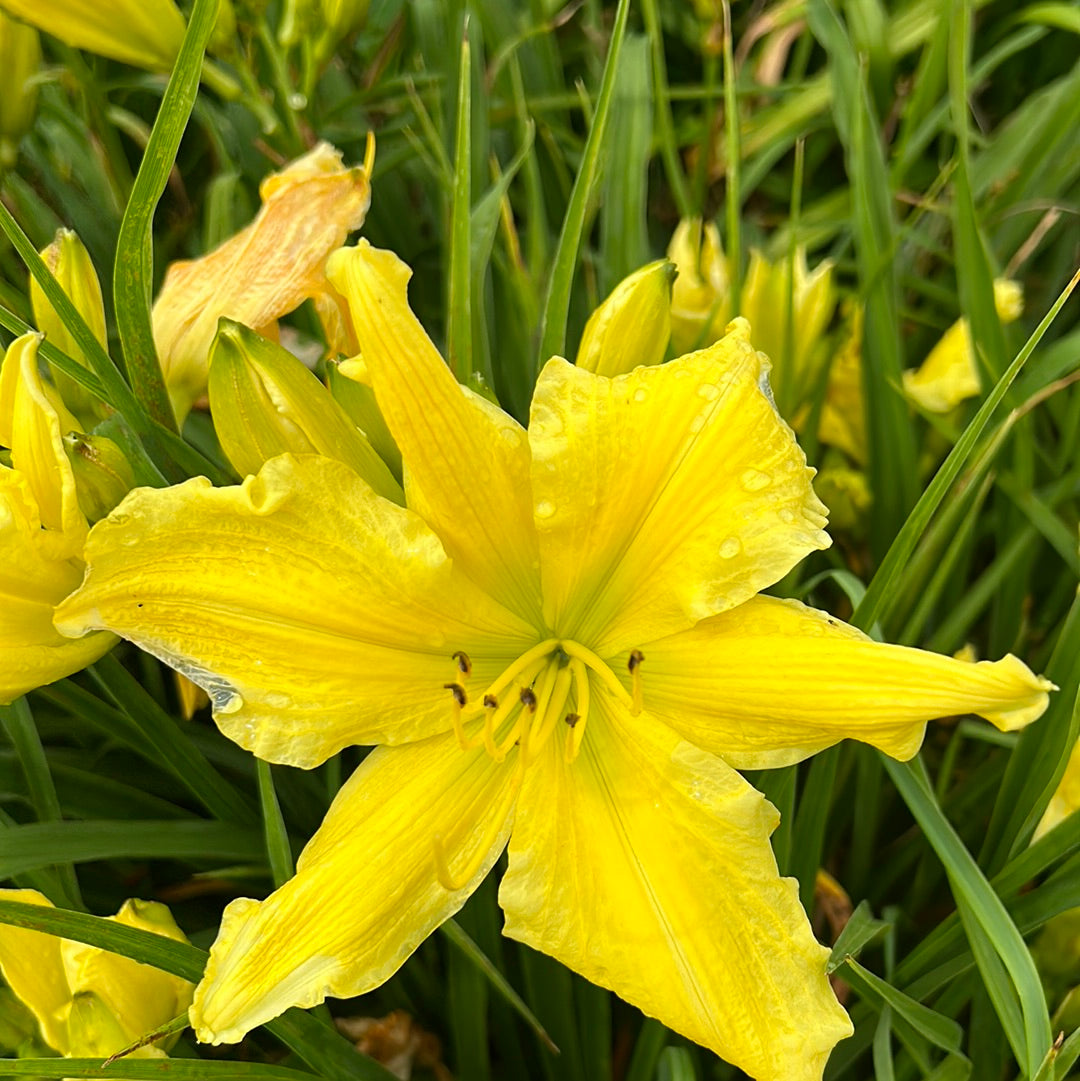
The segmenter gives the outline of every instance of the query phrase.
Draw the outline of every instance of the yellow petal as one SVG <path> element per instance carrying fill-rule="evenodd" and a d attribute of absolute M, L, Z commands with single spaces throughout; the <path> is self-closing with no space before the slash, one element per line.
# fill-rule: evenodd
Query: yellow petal
<path fill-rule="evenodd" d="M 107 5 L 95 0 L 50 0 L 45 4 L 31 0 L 1 0 L 0 7 L 70 45 L 151 70 L 169 71 L 178 52 L 185 30 L 183 15 L 171 0 L 111 0 Z"/>
<path fill-rule="evenodd" d="M 14 993 L 32 1012 L 40 1025 L 42 1036 L 48 1045 L 62 1054 L 67 1052 L 67 1025 L 63 1012 L 71 998 L 61 958 L 60 946 L 61 940 L 50 934 L 0 924 L 0 974 Z M 51 902 L 36 890 L 0 890 L 0 900 L 53 907 Z"/>
<path fill-rule="evenodd" d="M 209 348 L 222 315 L 261 331 L 308 299 L 328 289 L 323 267 L 328 255 L 362 224 L 370 201 L 370 176 L 365 167 L 344 168 L 340 153 L 324 142 L 282 171 L 266 179 L 261 186 L 262 207 L 252 223 L 209 254 L 192 261 L 171 264 L 153 310 L 154 334 L 174 408 L 181 419 L 206 387 Z"/>
<path fill-rule="evenodd" d="M 114 1053 L 181 1014 L 190 1005 L 194 989 L 193 984 L 174 975 L 110 952 L 83 943 L 62 940 L 61 953 L 68 984 L 73 994 L 92 994 L 115 1020 L 121 1034 L 119 1043 L 101 1052 L 106 1055 Z M 133 899 L 125 902 L 118 914 L 110 918 L 119 924 L 158 934 L 182 942 L 188 942 L 165 905 Z M 73 1024 L 71 1035 L 74 1040 L 76 1032 Z M 92 1026 L 83 1026 L 88 1033 Z"/>
<path fill-rule="evenodd" d="M 329 996 L 346 997 L 364 993 L 388 979 L 433 929 L 459 910 L 501 853 L 508 834 L 514 758 L 498 765 L 482 751 L 462 752 L 454 736 L 443 736 L 402 748 L 378 748 L 366 758 L 337 796 L 320 829 L 300 857 L 296 877 L 261 903 L 243 898 L 228 905 L 202 982 L 198 987 L 190 1018 L 201 1042 L 235 1042 L 251 1029 L 294 1005 L 309 1007 Z M 434 857 L 435 837 L 441 837 L 453 860 L 479 860 L 475 871 L 460 889 L 448 890 L 438 883 Z"/>
<path fill-rule="evenodd" d="M 111 634 L 98 633 L 76 641 L 61 636 L 53 627 L 54 608 L 78 585 L 82 577 L 82 563 L 77 559 L 56 559 L 49 553 L 49 532 L 41 529 L 36 507 L 23 477 L 15 471 L 0 467 L 0 703 L 6 704 L 33 689 L 74 673 L 102 656 L 116 642 Z"/>
<path fill-rule="evenodd" d="M 925 411 L 935 413 L 947 413 L 963 400 L 979 394 L 981 385 L 967 320 L 961 318 L 948 329 L 917 370 L 909 370 L 902 373 L 904 393 Z"/>
<path fill-rule="evenodd" d="M 649 641 L 734 606 L 781 577 L 809 551 L 826 547 L 824 508 L 812 492 L 804 455 L 761 387 L 764 359 L 749 346 L 745 321 L 738 320 L 724 339 L 708 349 L 613 379 L 598 377 L 554 358 L 542 371 L 533 399 L 529 438 L 533 454 L 532 484 L 541 548 L 545 617 L 554 634 L 590 643 L 602 656 Z"/>
<path fill-rule="evenodd" d="M 361 347 L 383 417 L 399 447 L 405 466 L 407 503 L 436 530 L 450 556 L 481 587 L 511 604 L 526 618 L 534 619 L 540 610 L 536 539 L 532 524 L 529 484 L 529 450 L 524 430 L 505 413 L 459 385 L 407 304 L 407 284 L 412 272 L 393 252 L 373 248 L 363 238 L 357 246 L 336 252 L 326 268 L 331 282 L 348 299 Z"/>
<path fill-rule="evenodd" d="M 826 397 L 822 407 L 819 425 L 819 439 L 824 443 L 838 448 L 848 454 L 858 465 L 865 465 L 868 458 L 868 442 L 863 385 L 861 349 L 864 323 L 863 310 L 860 306 L 851 308 L 844 342 L 830 365 Z"/>
<path fill-rule="evenodd" d="M 448 560 L 438 539 L 416 515 L 379 497 L 349 468 L 328 458 L 283 456 L 272 460 L 240 487 L 214 489 L 202 478 L 165 490 L 138 489 L 92 531 L 86 549 L 88 580 L 59 610 L 56 626 L 72 636 L 93 628 L 110 628 L 173 666 L 210 693 L 218 725 L 227 736 L 265 759 L 311 768 L 348 744 L 408 741 L 450 729 L 452 700 L 444 685 L 455 678 L 455 650 L 477 657 L 477 681 L 493 680 L 508 662 L 537 640 L 535 632 L 476 588 Z"/>
<path fill-rule="evenodd" d="M 561 747 L 549 743 L 548 752 L 526 775 L 510 845 L 510 863 L 499 893 L 506 918 L 504 933 L 547 953 L 762 1081 L 818 1081 L 832 1046 L 853 1030 L 829 987 L 824 968 L 827 951 L 817 944 L 799 903 L 795 880 L 780 879 L 768 838 L 779 817 L 769 803 L 721 760 L 688 744 L 647 714 L 630 719 L 602 692 L 575 763 L 566 765 Z"/>
<path fill-rule="evenodd" d="M 640 366 L 662 363 L 670 336 L 672 283 L 677 270 L 670 261 L 658 260 L 636 271 L 620 282 L 587 322 L 576 358 L 577 366 L 603 376 L 617 376 Z"/>
<path fill-rule="evenodd" d="M 671 316 L 671 344 L 677 355 L 710 344 L 723 334 L 731 309 L 726 261 L 717 229 L 712 223 L 703 224 L 701 219 L 683 219 L 678 225 L 669 244 L 667 256 L 676 266 L 677 274 L 672 291 Z"/>
<path fill-rule="evenodd" d="M 798 602 L 761 596 L 688 630 L 642 647 L 646 658 L 641 667 L 645 707 L 696 744 L 724 757 L 737 768 L 770 768 L 792 763 L 848 737 L 867 742 L 896 758 L 907 759 L 919 749 L 927 720 L 963 713 L 977 713 L 1005 731 L 1022 727 L 1039 717 L 1046 708 L 1051 683 L 1035 675 L 1012 654 L 996 662 L 971 663 L 917 649 L 874 642 L 855 628 Z"/>
<path fill-rule="evenodd" d="M 43 384 L 38 369 L 39 335 L 28 333 L 17 339 L 6 351 L 0 371 L 0 444 L 10 447 L 13 467 L 25 477 L 38 508 L 41 524 L 55 535 L 48 544 L 58 558 L 76 554 L 85 536 L 88 525 L 79 507 L 74 476 L 64 446 L 63 437 L 78 424 Z"/>
<path fill-rule="evenodd" d="M 1072 749 L 1064 774 L 1043 815 L 1034 834 L 1033 840 L 1037 840 L 1067 818 L 1080 807 L 1080 740 Z"/>

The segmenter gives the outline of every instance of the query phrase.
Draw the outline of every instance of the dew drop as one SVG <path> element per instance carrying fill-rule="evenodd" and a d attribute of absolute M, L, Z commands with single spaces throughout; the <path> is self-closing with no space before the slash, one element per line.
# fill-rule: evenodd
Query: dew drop
<path fill-rule="evenodd" d="M 705 414 L 698 414 L 691 422 L 689 426 L 689 431 L 693 434 L 697 434 L 704 427 L 706 420 Z"/>
<path fill-rule="evenodd" d="M 729 559 L 736 557 L 742 551 L 742 544 L 738 537 L 733 535 L 726 538 L 719 547 L 719 554 L 722 558 Z"/>
<path fill-rule="evenodd" d="M 640 403 L 646 400 L 648 396 L 648 391 L 643 387 L 636 389 L 633 395 L 633 400 Z"/>
<path fill-rule="evenodd" d="M 748 491 L 759 491 L 770 486 L 772 479 L 771 475 L 766 472 L 753 468 L 749 468 L 742 473 L 740 477 L 740 482 L 743 488 Z"/>
<path fill-rule="evenodd" d="M 787 524 L 792 524 L 795 520 L 795 516 L 794 512 L 787 508 L 783 508 L 778 512 L 778 516 L 781 521 Z"/>
<path fill-rule="evenodd" d="M 719 388 L 713 383 L 702 383 L 698 388 L 697 394 L 708 401 L 714 401 L 719 395 Z"/>
<path fill-rule="evenodd" d="M 554 504 L 549 501 L 545 500 L 537 503 L 534 508 L 535 517 L 539 519 L 547 519 L 553 516 L 556 509 Z"/>

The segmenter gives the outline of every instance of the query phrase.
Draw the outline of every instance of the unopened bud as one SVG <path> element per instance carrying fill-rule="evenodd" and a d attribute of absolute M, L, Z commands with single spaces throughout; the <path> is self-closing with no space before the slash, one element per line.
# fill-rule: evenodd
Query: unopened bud
<path fill-rule="evenodd" d="M 107 339 L 104 308 L 100 283 L 89 254 L 76 232 L 60 228 L 52 242 L 40 253 L 49 270 L 100 343 L 105 347 Z M 68 328 L 47 298 L 35 278 L 30 277 L 30 297 L 36 325 L 50 343 L 85 367 L 90 367 L 89 362 Z M 103 419 L 109 409 L 73 379 L 58 369 L 51 368 L 54 382 L 65 403 L 83 422 L 86 427 L 93 427 L 88 421 Z"/>
<path fill-rule="evenodd" d="M 397 502 L 403 502 L 402 490 L 378 454 L 318 379 L 291 353 L 239 323 L 222 318 L 210 354 L 209 397 L 218 436 L 226 456 L 241 475 L 253 474 L 270 458 L 283 453 L 317 454 L 344 462 L 356 471 L 377 493 Z"/>
<path fill-rule="evenodd" d="M 64 446 L 74 476 L 79 507 L 89 522 L 93 523 L 107 516 L 119 503 L 135 484 L 135 478 L 130 464 L 118 445 L 110 439 L 102 436 L 70 432 L 64 436 Z"/>
<path fill-rule="evenodd" d="M 703 223 L 701 219 L 683 219 L 676 228 L 668 247 L 668 258 L 675 264 L 678 274 L 673 285 L 671 303 L 671 326 L 672 346 L 677 355 L 712 344 L 721 337 L 731 316 L 730 288 L 725 257 L 718 231 L 713 223 Z"/>
<path fill-rule="evenodd" d="M 622 280 L 588 320 L 581 341 L 576 362 L 579 367 L 603 376 L 614 377 L 641 365 L 654 365 L 662 362 L 671 336 L 671 298 L 676 266 L 668 260 L 659 260 L 640 269 Z"/>
<path fill-rule="evenodd" d="M 375 398 L 367 366 L 360 355 L 327 365 L 327 382 L 331 394 L 365 436 L 396 478 L 402 478 L 402 460 L 400 451 L 386 424 Z"/>

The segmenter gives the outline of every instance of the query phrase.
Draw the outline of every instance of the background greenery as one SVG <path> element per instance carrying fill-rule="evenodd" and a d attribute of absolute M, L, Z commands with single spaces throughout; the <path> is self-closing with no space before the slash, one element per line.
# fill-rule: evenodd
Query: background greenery
<path fill-rule="evenodd" d="M 920 760 L 902 767 L 859 745 L 843 745 L 803 765 L 753 777 L 784 814 L 774 842 L 781 870 L 796 876 L 821 938 L 831 943 L 849 908 L 814 889 L 820 866 L 859 907 L 833 957 L 857 1031 L 833 1053 L 828 1078 L 1064 1078 L 1076 1049 L 1044 1064 L 1062 991 L 1080 981 L 1080 943 L 1066 935 L 1049 1001 L 1022 939 L 1080 902 L 1080 820 L 1027 846 L 1078 731 L 1074 705 L 1080 673 L 1077 524 L 1080 511 L 1080 333 L 1075 302 L 1064 307 L 1033 352 L 1021 350 L 1080 262 L 1080 8 L 1070 3 L 847 0 L 735 4 L 726 38 L 723 12 L 708 1 L 574 4 L 373 0 L 366 18 L 321 66 L 308 47 L 279 45 L 280 5 L 236 1 L 237 34 L 215 42 L 217 68 L 236 93 L 202 87 L 188 122 L 179 96 L 163 109 L 153 148 L 179 151 L 158 160 L 161 197 L 153 221 L 151 282 L 141 256 L 157 190 L 141 164 L 166 80 L 47 41 L 36 119 L 2 185 L 2 202 L 39 250 L 62 225 L 82 236 L 105 284 L 113 356 L 133 358 L 146 298 L 170 260 L 201 254 L 245 224 L 258 206 L 258 180 L 322 138 L 359 162 L 368 130 L 379 139 L 367 236 L 414 267 L 411 302 L 464 379 L 473 372 L 523 419 L 538 362 L 556 350 L 572 356 L 586 316 L 624 274 L 662 254 L 680 216 L 715 218 L 740 275 L 752 246 L 782 257 L 795 241 L 836 261 L 840 288 L 866 304 L 865 371 L 873 512 L 780 586 L 891 640 L 951 652 L 970 642 L 981 657 L 1013 652 L 1061 686 L 1046 717 L 1017 737 L 968 721 L 932 725 Z M 273 888 L 362 752 L 349 751 L 312 773 L 261 765 L 220 736 L 207 717 L 181 721 L 171 676 L 154 660 L 126 648 L 0 712 L 0 876 L 40 889 L 66 909 L 112 913 L 128 895 L 167 900 L 197 950 L 71 915 L 42 913 L 43 924 L 195 977 L 228 898 Z M 442 1045 L 414 1075 L 435 1077 L 440 1060 L 462 1079 L 707 1079 L 742 1075 L 542 956 L 500 938 L 495 877 L 381 989 L 333 1012 L 378 1018 L 400 1008 Z M 260 1029 L 227 1062 L 169 1063 L 172 1077 L 387 1077 L 325 1028 L 326 1008 Z M 968 316 L 984 366 L 986 394 L 943 419 L 916 415 L 897 388 L 960 314 Z M 9 330 L 31 320 L 23 258 L 6 242 L 0 250 L 0 304 Z M 1025 284 L 1026 315 L 1005 328 L 995 319 L 990 281 L 1005 271 Z M 200 469 L 200 459 L 161 436 L 150 455 L 170 478 Z M 218 458 L 207 415 L 193 414 L 184 435 L 201 453 Z M 192 41 L 174 80 L 195 88 L 200 57 Z M 318 337 L 315 315 L 303 309 L 291 319 L 302 334 Z M 225 1058 L 182 1038 L 173 1055 Z M 91 1076 L 155 1076 L 129 1062 Z M 199 0 L 192 30 L 208 31 L 212 4 Z M 131 427 L 153 431 L 137 401 Z M 70 1061 L 49 1076 L 76 1076 Z"/>

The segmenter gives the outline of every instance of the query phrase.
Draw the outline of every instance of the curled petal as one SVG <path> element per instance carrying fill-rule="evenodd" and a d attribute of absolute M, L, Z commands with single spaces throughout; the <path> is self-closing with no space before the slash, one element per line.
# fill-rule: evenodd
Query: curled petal
<path fill-rule="evenodd" d="M 532 452 L 533 512 L 540 537 L 545 617 L 555 634 L 591 643 L 601 656 L 637 646 L 737 605 L 781 577 L 810 550 L 827 547 L 824 507 L 813 493 L 805 457 L 761 386 L 768 362 L 749 345 L 746 323 L 737 320 L 723 339 L 709 349 L 608 380 L 554 359 L 544 367 L 534 395 L 529 436 Z"/>
<path fill-rule="evenodd" d="M 928 720 L 963 713 L 977 713 L 1005 731 L 1023 727 L 1044 713 L 1052 685 L 1010 654 L 999 661 L 973 663 L 921 650 L 876 642 L 849 625 L 794 601 L 761 596 L 690 629 L 643 647 L 645 707 L 694 743 L 721 756 L 737 768 L 771 768 L 798 761 L 847 737 L 864 741 L 897 758 L 908 759 L 919 749 Z"/>
<path fill-rule="evenodd" d="M 481 751 L 463 752 L 451 735 L 400 748 L 378 748 L 369 755 L 338 794 L 324 822 L 299 859 L 296 876 L 262 903 L 243 898 L 229 904 L 191 1011 L 192 1023 L 201 1042 L 229 1043 L 293 1005 L 309 1007 L 329 996 L 348 997 L 366 992 L 388 979 L 432 930 L 459 910 L 502 852 L 509 831 L 514 769 L 510 762 L 498 764 Z M 446 889 L 437 878 L 434 848 L 437 837 L 455 857 L 475 867 L 459 889 Z"/>
<path fill-rule="evenodd" d="M 451 564 L 438 539 L 416 515 L 380 497 L 348 467 L 329 458 L 283 456 L 273 459 L 240 487 L 214 489 L 202 478 L 166 490 L 138 489 L 92 531 L 85 550 L 89 569 L 85 585 L 60 608 L 56 627 L 73 636 L 98 627 L 111 629 L 167 662 L 209 692 L 219 726 L 227 736 L 265 759 L 311 768 L 350 743 L 408 742 L 452 727 L 451 699 L 443 686 L 455 671 L 453 653 L 461 649 L 477 659 L 477 681 L 494 678 L 504 665 L 535 641 L 535 632 L 480 591 Z"/>
<path fill-rule="evenodd" d="M 370 176 L 366 167 L 344 168 L 340 153 L 324 142 L 281 172 L 266 179 L 261 186 L 262 206 L 254 221 L 215 250 L 198 259 L 171 264 L 153 310 L 154 336 L 176 413 L 182 418 L 206 388 L 209 350 L 220 317 L 226 316 L 259 331 L 273 328 L 277 319 L 299 306 L 305 300 L 330 291 L 323 269 L 327 258 L 363 221 L 370 202 Z"/>
<path fill-rule="evenodd" d="M 762 1081 L 818 1081 L 831 1048 L 852 1030 L 825 977 L 826 951 L 814 940 L 792 879 L 780 879 L 768 838 L 778 819 L 775 810 L 723 761 L 686 743 L 664 725 L 645 714 L 633 719 L 601 692 L 577 759 L 569 766 L 555 743 L 526 777 L 510 844 L 510 863 L 499 894 L 507 918 L 504 933 L 550 955 Z"/>

